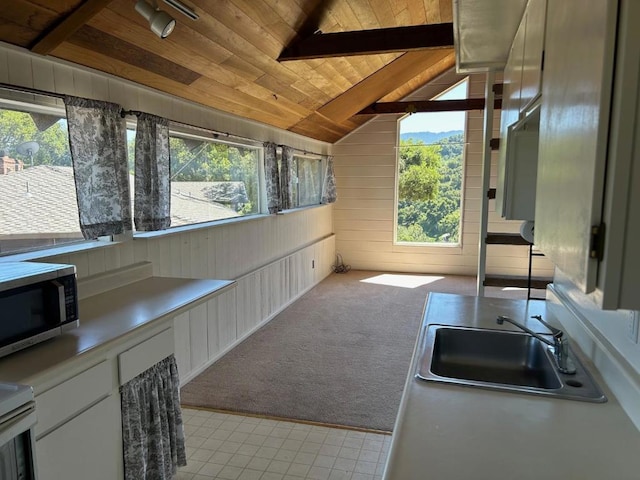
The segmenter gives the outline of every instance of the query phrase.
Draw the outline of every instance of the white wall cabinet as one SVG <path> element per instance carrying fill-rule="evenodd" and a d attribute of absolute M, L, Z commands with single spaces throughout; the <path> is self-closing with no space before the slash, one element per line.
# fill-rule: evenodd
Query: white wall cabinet
<path fill-rule="evenodd" d="M 535 190 L 537 162 L 537 145 L 533 138 L 537 128 L 537 112 L 531 110 L 539 95 L 541 88 L 546 6 L 546 0 L 529 0 L 513 42 L 504 72 L 503 83 L 503 99 L 500 132 L 500 147 L 498 165 L 498 178 L 496 192 L 496 212 L 508 220 L 534 220 Z"/>
<path fill-rule="evenodd" d="M 504 170 L 503 197 L 503 216 L 508 219 L 531 220 L 535 219 L 536 180 L 537 176 L 539 127 L 540 112 L 538 108 L 508 128 L 509 137 Z"/>
<path fill-rule="evenodd" d="M 522 69 L 520 99 L 520 112 L 525 112 L 535 100 L 541 92 L 542 78 L 542 68 L 544 52 L 544 42 L 547 0 L 529 0 L 525 12 L 523 20 L 526 24 L 524 45 L 522 63 Z"/>
<path fill-rule="evenodd" d="M 635 236 L 638 232 L 638 212 L 632 201 L 634 180 L 636 189 L 638 185 L 637 117 L 638 113 L 638 31 L 632 23 L 640 14 L 638 2 L 611 0 L 589 3 L 588 8 L 579 0 L 549 0 L 548 5 L 545 64 L 540 131 L 538 183 L 536 207 L 536 244 L 571 281 L 603 308 L 640 310 L 640 298 L 637 293 L 640 277 Z M 603 225 L 604 236 L 592 236 L 593 227 Z"/>
<path fill-rule="evenodd" d="M 514 124 L 519 120 L 520 110 L 520 96 L 522 76 L 522 64 L 524 52 L 524 35 L 526 22 L 522 21 L 517 31 L 510 52 L 504 71 L 503 80 L 503 88 L 500 129 L 500 147 L 498 159 L 498 169 L 496 193 L 496 212 L 500 215 L 507 218 L 506 196 L 507 152 L 510 126 Z"/>

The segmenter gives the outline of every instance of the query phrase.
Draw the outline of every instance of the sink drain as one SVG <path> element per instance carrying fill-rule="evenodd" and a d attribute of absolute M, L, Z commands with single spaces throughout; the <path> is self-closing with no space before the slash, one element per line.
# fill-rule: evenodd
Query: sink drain
<path fill-rule="evenodd" d="M 584 385 L 580 382 L 575 380 L 567 380 L 565 383 L 570 386 L 573 387 L 578 388 L 583 386 Z"/>

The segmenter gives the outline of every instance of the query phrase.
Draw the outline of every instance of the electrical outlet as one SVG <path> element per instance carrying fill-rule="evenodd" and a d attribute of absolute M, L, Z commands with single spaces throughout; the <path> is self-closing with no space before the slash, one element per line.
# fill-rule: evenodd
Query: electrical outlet
<path fill-rule="evenodd" d="M 627 333 L 628 337 L 632 342 L 637 344 L 639 335 L 640 311 L 634 311 L 630 310 L 628 313 L 628 318 Z"/>

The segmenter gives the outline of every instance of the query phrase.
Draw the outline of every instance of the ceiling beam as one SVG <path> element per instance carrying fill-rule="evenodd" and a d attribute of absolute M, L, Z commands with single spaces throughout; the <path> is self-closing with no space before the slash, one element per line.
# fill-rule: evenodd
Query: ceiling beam
<path fill-rule="evenodd" d="M 293 60 L 310 59 L 396 52 L 405 52 L 414 50 L 438 48 L 454 48 L 453 23 L 435 24 L 397 27 L 357 31 L 329 33 L 318 33 L 296 42 L 285 48 L 277 60 L 280 62 Z"/>
<path fill-rule="evenodd" d="M 43 55 L 47 55 L 50 53 L 92 18 L 110 4 L 114 0 L 87 0 L 82 3 L 70 14 L 59 23 L 55 27 L 44 34 L 31 48 L 32 52 Z"/>
<path fill-rule="evenodd" d="M 431 72 L 430 79 L 433 79 L 455 65 L 455 55 L 452 49 L 430 50 L 407 52 L 360 82 L 320 108 L 316 112 L 337 123 L 343 122 L 394 90 L 427 70 Z"/>
<path fill-rule="evenodd" d="M 471 99 L 447 100 L 419 101 L 389 102 L 375 103 L 359 111 L 358 114 L 363 115 L 393 114 L 427 112 L 446 112 L 459 111 L 482 110 L 485 108 L 485 98 L 469 98 Z M 502 103 L 501 99 L 495 99 L 494 106 L 495 109 L 500 109 Z"/>

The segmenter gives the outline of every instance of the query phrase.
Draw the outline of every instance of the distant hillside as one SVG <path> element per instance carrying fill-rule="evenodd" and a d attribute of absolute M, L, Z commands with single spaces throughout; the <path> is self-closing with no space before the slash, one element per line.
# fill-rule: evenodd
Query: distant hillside
<path fill-rule="evenodd" d="M 444 138 L 454 135 L 463 133 L 463 130 L 452 130 L 454 131 L 436 132 L 416 132 L 402 133 L 400 137 L 402 141 L 411 138 L 415 140 L 419 140 L 426 144 L 430 144 L 438 141 Z"/>

